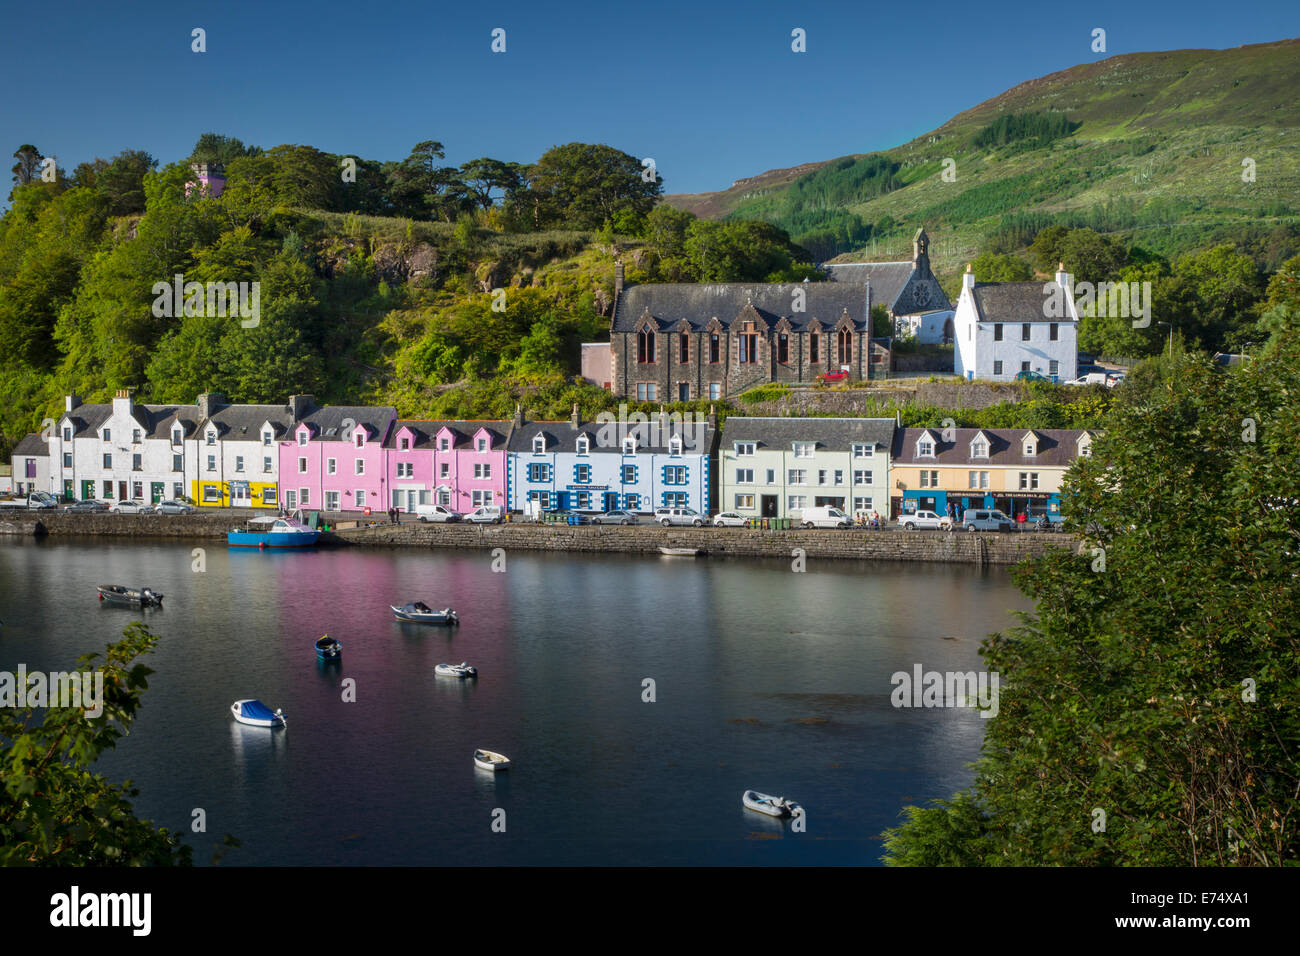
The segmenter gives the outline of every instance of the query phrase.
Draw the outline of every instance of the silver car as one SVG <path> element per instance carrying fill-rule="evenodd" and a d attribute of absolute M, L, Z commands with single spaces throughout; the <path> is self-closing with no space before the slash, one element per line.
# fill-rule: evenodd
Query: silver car
<path fill-rule="evenodd" d="M 156 508 L 156 512 L 160 514 L 191 514 L 195 513 L 197 509 L 193 506 L 181 501 L 173 499 L 159 502 Z"/>
<path fill-rule="evenodd" d="M 655 510 L 654 520 L 665 527 L 672 525 L 692 525 L 700 528 L 704 523 L 704 518 L 693 509 L 687 508 L 664 507 Z"/>
<path fill-rule="evenodd" d="M 603 514 L 592 516 L 592 524 L 604 524 L 633 525 L 638 524 L 638 516 L 634 513 L 624 510 L 612 510 Z"/>
<path fill-rule="evenodd" d="M 129 500 L 122 500 L 115 503 L 110 510 L 115 513 L 130 514 L 148 514 L 153 513 L 153 506 L 141 499 L 133 499 Z"/>
<path fill-rule="evenodd" d="M 712 523 L 716 527 L 745 527 L 748 519 L 736 512 L 723 512 L 714 516 Z"/>

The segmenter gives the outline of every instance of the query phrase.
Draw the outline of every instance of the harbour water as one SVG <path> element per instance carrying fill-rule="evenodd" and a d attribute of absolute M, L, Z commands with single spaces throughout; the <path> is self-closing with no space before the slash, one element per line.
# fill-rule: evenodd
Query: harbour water
<path fill-rule="evenodd" d="M 138 814 L 186 834 L 201 865 L 225 832 L 243 843 L 225 861 L 245 865 L 810 865 L 877 864 L 881 830 L 896 823 L 901 807 L 948 796 L 966 784 L 987 722 L 970 708 L 897 709 L 889 702 L 894 672 L 979 670 L 978 644 L 989 632 L 1014 625 L 1013 611 L 1032 607 L 1003 570 L 949 565 L 813 562 L 796 574 L 788 561 L 692 559 L 522 552 L 505 554 L 502 572 L 489 552 L 342 549 L 280 554 L 232 551 L 205 541 L 201 572 L 190 543 L 14 540 L 0 545 L 0 670 L 67 670 L 83 652 L 101 651 L 131 620 L 145 620 L 162 640 L 145 662 L 155 670 L 133 731 L 94 766 L 111 780 L 133 780 Z M 790 798 L 806 807 L 806 833 L 741 807 L 747 787 Z M 387 606 L 417 599 L 458 610 L 462 623 L 451 629 L 395 623 Z M 95 585 L 148 585 L 166 596 L 162 610 L 141 611 L 99 605 Z M 285 710 L 289 728 L 276 732 L 238 725 L 228 716 L 231 701 L 251 696 Z M 317 664 L 311 643 L 325 632 L 343 641 L 342 664 Z M 495 776 L 472 765 L 476 746 L 507 754 L 514 766 Z M 436 663 L 477 664 L 479 678 L 468 682 L 434 676 Z M 198 808 L 206 818 L 206 833 L 190 832 Z M 344 680 L 355 681 L 355 701 L 345 701 Z"/>

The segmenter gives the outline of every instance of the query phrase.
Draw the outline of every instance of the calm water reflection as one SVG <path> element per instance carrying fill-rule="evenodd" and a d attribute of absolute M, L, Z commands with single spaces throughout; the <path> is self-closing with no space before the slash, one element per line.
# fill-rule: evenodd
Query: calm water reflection
<path fill-rule="evenodd" d="M 144 618 L 163 638 L 147 663 L 156 670 L 135 730 L 96 766 L 111 779 L 131 778 L 140 789 L 139 813 L 187 833 L 194 807 L 206 810 L 208 833 L 191 837 L 199 863 L 226 831 L 244 843 L 226 859 L 243 864 L 866 864 L 878 862 L 880 830 L 895 823 L 900 806 L 948 795 L 967 783 L 984 727 L 975 712 L 893 709 L 889 675 L 919 663 L 936 670 L 978 669 L 977 644 L 985 634 L 1013 623 L 1009 610 L 1030 608 L 1004 571 L 938 566 L 814 562 L 800 575 L 783 562 L 512 553 L 505 573 L 492 573 L 489 552 L 325 550 L 300 554 L 259 554 L 206 544 L 206 572 L 192 572 L 191 544 L 123 544 L 10 541 L 0 546 L 0 669 L 67 669 L 81 652 L 100 650 L 131 620 Z M 740 793 L 750 787 L 796 799 L 808 809 L 806 835 L 741 807 Z M 165 594 L 165 609 L 143 612 L 98 606 L 94 585 L 146 583 Z M 387 605 L 416 599 L 458 609 L 462 622 L 455 630 L 397 624 Z M 275 733 L 232 723 L 228 704 L 246 696 L 285 709 L 290 727 Z M 514 767 L 496 776 L 473 768 L 476 746 L 507 753 Z M 344 642 L 342 664 L 318 665 L 311 644 L 325 632 Z M 433 665 L 464 660 L 479 666 L 476 683 L 434 677 Z M 506 810 L 506 833 L 491 832 L 493 809 Z M 656 703 L 642 702 L 642 680 L 655 680 Z M 355 680 L 356 703 L 343 702 L 343 679 Z"/>

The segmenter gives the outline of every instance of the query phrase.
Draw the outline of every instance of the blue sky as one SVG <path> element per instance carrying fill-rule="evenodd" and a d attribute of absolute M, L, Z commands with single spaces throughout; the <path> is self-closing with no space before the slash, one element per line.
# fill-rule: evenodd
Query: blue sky
<path fill-rule="evenodd" d="M 27 5 L 20 20 L 10 7 L 0 41 L 8 82 L 0 117 L 6 187 L 13 149 L 30 141 L 65 168 L 128 148 L 144 149 L 164 163 L 183 158 L 203 131 L 221 132 L 264 147 L 290 142 L 381 160 L 403 158 L 418 140 L 439 139 L 453 164 L 484 155 L 528 163 L 556 143 L 604 142 L 640 157 L 654 157 L 669 193 L 714 190 L 764 170 L 896 145 L 1025 80 L 1101 57 L 1090 50 L 1092 28 L 1107 29 L 1107 55 L 1153 49 L 1222 48 L 1300 35 L 1296 3 L 1272 0 L 1247 5 L 1203 2 L 1056 4 L 1013 2 L 990 6 L 940 0 L 929 3 L 624 2 L 514 3 L 358 2 L 262 3 L 233 0 L 191 7 L 156 0 L 74 0 L 49 9 Z M 207 30 L 207 53 L 191 53 L 192 28 Z M 506 29 L 506 53 L 491 53 L 491 30 Z M 806 30 L 807 53 L 791 52 L 791 30 Z"/>

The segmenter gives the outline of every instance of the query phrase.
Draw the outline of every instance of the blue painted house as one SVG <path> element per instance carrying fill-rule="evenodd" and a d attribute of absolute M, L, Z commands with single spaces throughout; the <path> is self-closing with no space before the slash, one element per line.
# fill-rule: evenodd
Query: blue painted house
<path fill-rule="evenodd" d="M 665 506 L 688 507 L 707 514 L 716 502 L 711 460 L 717 437 L 716 420 L 682 422 L 679 416 L 658 415 L 641 422 L 636 415 L 628 422 L 581 422 L 576 407 L 569 421 L 526 421 L 517 413 L 507 446 L 507 498 L 510 510 L 528 512 L 535 508 L 600 513 L 617 508 L 647 514 Z"/>

